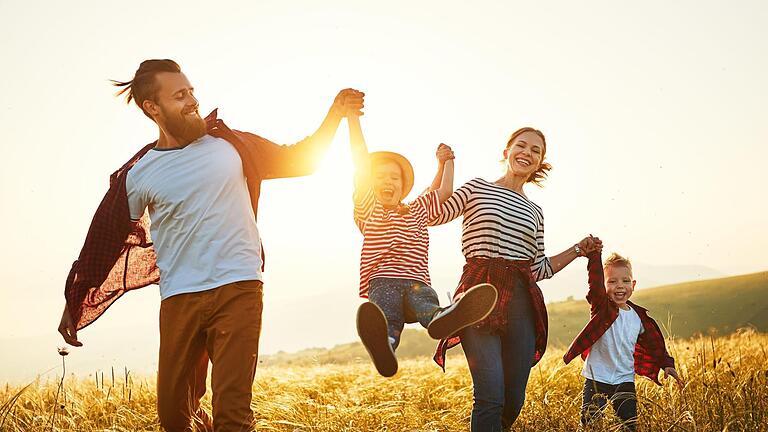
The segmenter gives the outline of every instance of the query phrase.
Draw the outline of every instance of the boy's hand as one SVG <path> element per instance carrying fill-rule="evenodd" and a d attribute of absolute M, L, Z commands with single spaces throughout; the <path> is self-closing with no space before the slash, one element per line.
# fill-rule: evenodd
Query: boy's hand
<path fill-rule="evenodd" d="M 667 367 L 663 369 L 664 376 L 664 380 L 670 377 L 674 378 L 677 382 L 678 385 L 682 388 L 684 387 L 684 383 L 683 381 L 679 376 L 677 372 L 674 367 Z"/>
<path fill-rule="evenodd" d="M 455 156 L 450 146 L 442 143 L 437 147 L 436 156 L 438 160 L 441 164 L 445 163 L 446 161 L 455 159 Z"/>

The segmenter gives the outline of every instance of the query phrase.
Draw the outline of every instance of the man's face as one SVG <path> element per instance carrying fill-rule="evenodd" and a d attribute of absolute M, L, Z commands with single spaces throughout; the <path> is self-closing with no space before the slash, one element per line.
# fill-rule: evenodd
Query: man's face
<path fill-rule="evenodd" d="M 621 306 L 625 305 L 633 293 L 636 283 L 629 268 L 625 266 L 620 266 L 610 265 L 604 269 L 604 275 L 606 283 L 606 291 L 608 295 L 617 305 Z"/>
<path fill-rule="evenodd" d="M 194 96 L 194 89 L 189 82 L 186 76 L 182 73 L 164 72 L 157 74 L 155 78 L 158 85 L 158 91 L 155 101 L 148 101 L 151 105 L 150 113 L 160 127 L 182 144 L 187 144 L 203 136 L 206 132 L 206 124 L 198 112 L 199 105 L 197 100 Z"/>
<path fill-rule="evenodd" d="M 400 167 L 395 161 L 385 160 L 372 165 L 372 180 L 375 197 L 385 206 L 397 206 L 402 198 L 402 190 L 403 180 L 402 171 Z"/>

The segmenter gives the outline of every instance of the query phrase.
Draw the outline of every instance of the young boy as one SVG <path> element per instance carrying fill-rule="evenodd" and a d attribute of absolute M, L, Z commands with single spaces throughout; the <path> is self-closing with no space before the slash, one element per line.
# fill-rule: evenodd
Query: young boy
<path fill-rule="evenodd" d="M 468 290 L 461 299 L 446 309 L 440 308 L 437 294 L 430 286 L 428 267 L 428 252 L 429 242 L 427 223 L 439 215 L 441 203 L 451 195 L 453 186 L 453 151 L 442 143 L 438 148 L 439 169 L 431 188 L 407 205 L 400 202 L 413 187 L 413 169 L 406 158 L 396 153 L 388 152 L 368 153 L 358 117 L 350 115 L 348 119 L 353 157 L 356 167 L 354 202 L 354 218 L 364 238 L 360 266 L 360 296 L 370 300 L 359 307 L 357 315 L 357 327 L 358 333 L 378 372 L 385 377 L 394 376 L 398 367 L 394 351 L 398 344 L 405 322 L 418 322 L 427 329 L 432 338 L 441 339 L 452 335 L 460 330 L 485 318 L 494 308 L 498 293 L 492 285 L 482 284 Z"/>
<path fill-rule="evenodd" d="M 674 360 L 666 350 L 664 339 L 657 323 L 648 315 L 647 310 L 629 301 L 636 285 L 629 260 L 615 253 L 611 254 L 601 267 L 601 256 L 602 244 L 595 238 L 599 247 L 588 255 L 589 291 L 587 299 L 591 306 L 591 320 L 573 342 L 563 358 L 566 364 L 579 355 L 586 359 L 582 372 L 586 380 L 584 385 L 581 423 L 585 425 L 598 417 L 610 399 L 617 416 L 621 419 L 626 430 L 635 431 L 637 418 L 637 405 L 634 379 L 635 373 L 647 377 L 658 384 L 658 370 L 664 370 L 664 376 L 673 376 L 682 387 L 682 382 L 674 367 Z"/>

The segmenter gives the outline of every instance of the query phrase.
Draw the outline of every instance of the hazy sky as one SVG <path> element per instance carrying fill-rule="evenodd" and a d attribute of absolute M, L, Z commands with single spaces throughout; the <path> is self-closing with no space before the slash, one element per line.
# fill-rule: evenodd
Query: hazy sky
<path fill-rule="evenodd" d="M 0 251 L 0 365 L 56 364 L 57 327 L 63 305 L 64 279 L 81 246 L 94 211 L 108 186 L 108 176 L 141 146 L 156 139 L 156 127 L 134 106 L 114 97 L 108 79 L 128 80 L 144 58 L 171 58 L 177 60 L 195 87 L 203 113 L 219 106 L 221 116 L 231 127 L 254 132 L 281 143 L 293 143 L 314 131 L 339 88 L 354 87 L 367 92 L 363 128 L 371 150 L 398 150 L 416 166 L 416 190 L 425 187 L 435 172 L 434 150 L 440 141 L 452 145 L 456 153 L 456 187 L 477 175 L 493 181 L 503 173 L 499 161 L 507 135 L 522 125 L 536 126 L 548 136 L 548 160 L 555 166 L 543 189 L 528 187 L 527 194 L 545 210 L 547 251 L 555 255 L 590 232 L 603 238 L 606 246 L 648 266 L 696 266 L 727 275 L 765 270 L 768 241 L 765 192 L 768 139 L 768 6 L 762 1 L 539 2 L 363 1 L 153 2 L 36 2 L 0 0 L 0 127 L 4 134 L 0 164 L 0 218 L 5 246 Z M 268 257 L 262 353 L 354 341 L 360 237 L 352 220 L 351 175 L 345 122 L 336 140 L 317 175 L 306 178 L 264 183 L 258 223 Z M 97 358 L 120 366 L 126 358 L 109 356 L 126 350 L 151 363 L 156 359 L 158 288 L 154 285 L 126 295 L 97 322 L 80 333 L 86 347 L 70 358 L 90 365 Z M 455 286 L 461 271 L 460 222 L 431 230 L 431 272 L 442 301 Z M 541 286 L 548 301 L 584 295 L 584 262 L 578 262 Z"/>

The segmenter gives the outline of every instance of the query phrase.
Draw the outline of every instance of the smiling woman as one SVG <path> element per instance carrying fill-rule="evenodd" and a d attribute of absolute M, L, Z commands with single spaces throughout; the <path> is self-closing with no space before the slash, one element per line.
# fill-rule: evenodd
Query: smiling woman
<path fill-rule="evenodd" d="M 531 368 L 540 360 L 546 348 L 548 319 L 543 294 L 535 282 L 550 278 L 584 252 L 596 247 L 599 239 L 586 238 L 558 255 L 547 257 L 544 248 L 544 211 L 524 194 L 523 186 L 528 183 L 539 184 L 551 167 L 545 162 L 546 142 L 543 133 L 528 126 L 515 131 L 507 142 L 503 151 L 506 173 L 493 183 L 477 178 L 460 187 L 442 206 L 439 216 L 429 223 L 435 225 L 444 224 L 463 215 L 462 250 L 467 262 L 453 300 L 458 301 L 475 284 L 486 282 L 498 287 L 499 299 L 492 313 L 480 323 L 441 341 L 434 359 L 444 369 L 446 350 L 461 343 L 472 375 L 474 400 L 471 418 L 471 431 L 499 431 L 512 425 L 520 413 L 525 399 L 525 392 Z"/>
<path fill-rule="evenodd" d="M 517 130 L 510 136 L 504 154 L 508 170 L 513 171 L 516 169 L 522 173 L 526 180 L 535 184 L 541 187 L 541 181 L 545 179 L 552 167 L 549 163 L 545 162 L 546 150 L 546 140 L 542 132 L 536 129 L 529 127 L 524 127 Z"/>

